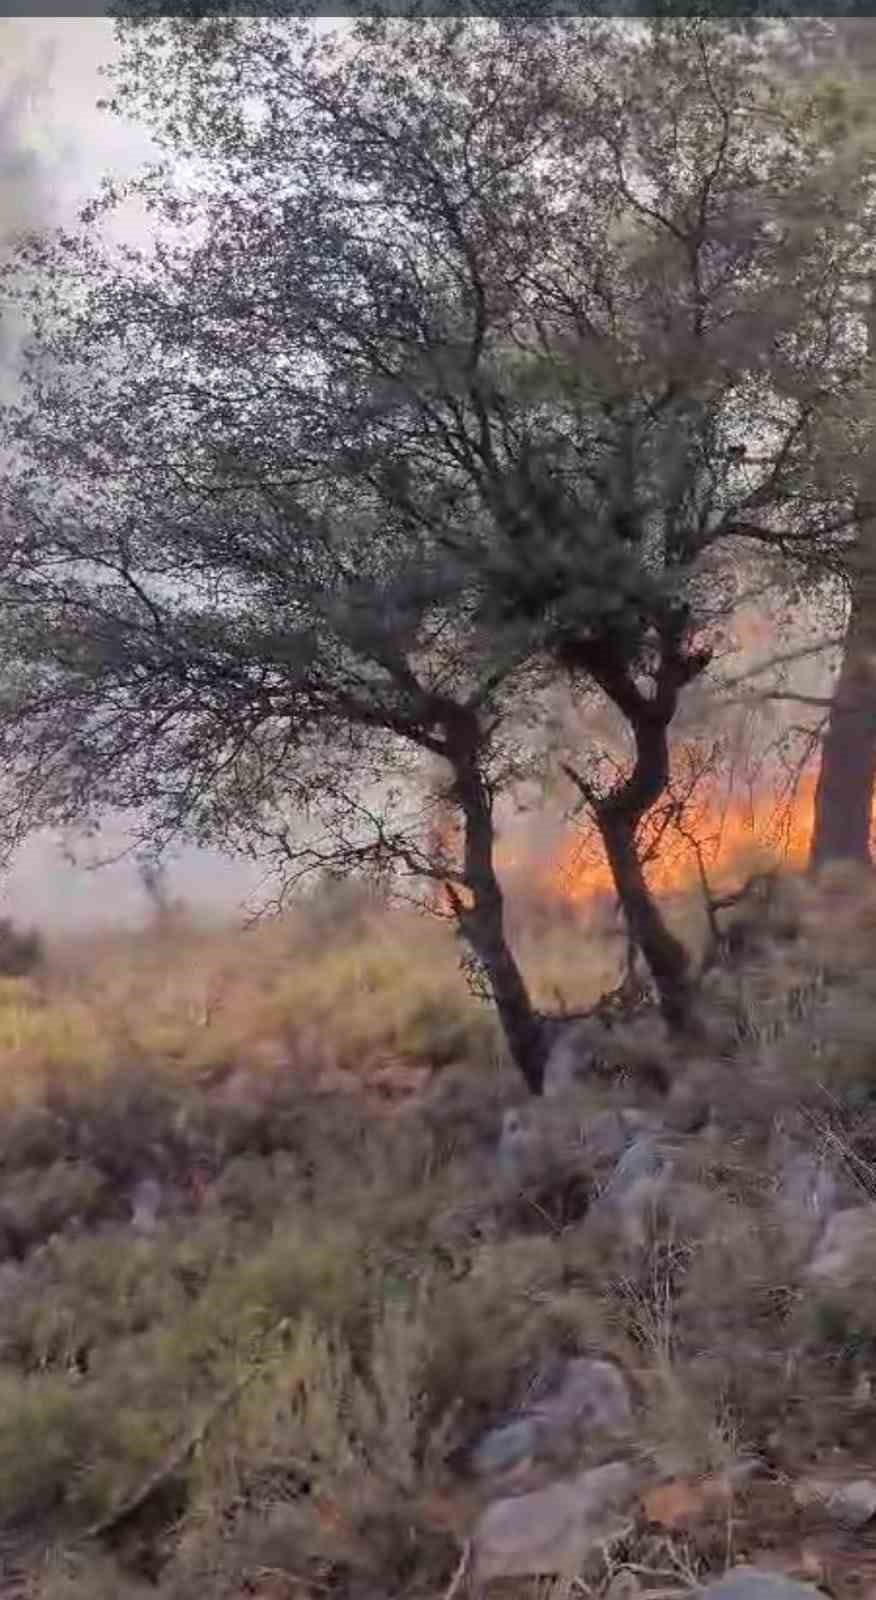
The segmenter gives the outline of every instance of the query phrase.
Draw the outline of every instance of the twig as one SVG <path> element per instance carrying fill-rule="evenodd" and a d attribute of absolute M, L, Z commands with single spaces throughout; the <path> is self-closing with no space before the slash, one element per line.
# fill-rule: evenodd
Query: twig
<path fill-rule="evenodd" d="M 85 1532 L 88 1539 L 104 1538 L 134 1518 L 163 1486 L 187 1463 L 216 1422 L 231 1407 L 244 1391 L 263 1372 L 261 1362 L 256 1362 L 244 1375 L 227 1388 L 206 1412 L 199 1423 L 173 1447 L 163 1461 L 129 1496 Z M 285 1317 L 270 1331 L 277 1332 L 285 1323 Z"/>
<path fill-rule="evenodd" d="M 560 765 L 562 770 L 569 779 L 577 788 L 584 801 L 595 811 L 598 809 L 599 800 L 591 784 L 586 781 L 569 763 L 561 760 Z"/>
<path fill-rule="evenodd" d="M 841 646 L 844 641 L 844 634 L 827 636 L 813 643 L 797 647 L 787 652 L 778 652 L 766 660 L 746 669 L 735 677 L 725 680 L 721 687 L 725 690 L 734 688 L 750 679 L 776 667 L 790 664 L 823 651 Z"/>
<path fill-rule="evenodd" d="M 442 1600 L 454 1600 L 464 1580 L 468 1569 L 471 1553 L 471 1540 L 466 1540 L 463 1546 L 460 1560 Z"/>

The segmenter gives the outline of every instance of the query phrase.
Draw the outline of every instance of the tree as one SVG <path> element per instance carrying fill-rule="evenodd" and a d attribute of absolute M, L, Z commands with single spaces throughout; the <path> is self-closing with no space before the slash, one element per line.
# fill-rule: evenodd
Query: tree
<path fill-rule="evenodd" d="M 866 347 L 859 374 L 835 408 L 830 432 L 835 443 L 839 434 L 843 475 L 854 461 L 854 479 L 849 490 L 854 506 L 854 530 L 833 561 L 834 579 L 838 577 L 845 614 L 842 647 L 833 693 L 829 698 L 802 696 L 804 703 L 825 708 L 820 726 L 812 731 L 821 751 L 808 865 L 813 871 L 836 859 L 869 866 L 876 755 L 874 656 L 876 649 L 876 524 L 874 520 L 873 377 L 876 265 L 871 251 L 858 256 L 836 283 L 838 298 L 861 328 Z M 872 192 L 863 174 L 872 174 L 874 155 L 872 100 L 876 37 L 872 19 L 823 17 L 787 24 L 770 42 L 777 72 L 802 83 L 825 150 L 830 150 L 836 193 L 843 196 L 850 172 L 856 202 L 871 210 Z"/>
<path fill-rule="evenodd" d="M 847 414 L 854 407 L 869 432 L 859 448 L 854 537 L 845 554 L 844 575 L 848 607 L 842 656 L 823 734 L 809 866 L 815 870 L 836 859 L 871 866 L 870 837 L 876 773 L 876 481 L 876 459 L 872 438 L 874 411 L 873 365 L 876 358 L 876 261 L 871 257 L 858 277 L 846 285 L 846 293 L 857 297 L 866 330 L 866 359 L 860 383 L 847 401 Z M 842 19 L 823 29 L 812 56 L 810 70 L 818 75 L 823 113 L 840 160 L 856 166 L 872 165 L 876 147 L 873 140 L 872 97 L 875 37 L 872 20 Z"/>
<path fill-rule="evenodd" d="M 850 527 L 849 487 L 818 472 L 821 424 L 862 357 L 834 304 L 836 280 L 865 242 L 861 206 L 838 207 L 805 112 L 785 113 L 756 37 L 694 21 L 630 28 L 590 21 L 362 23 L 329 37 L 287 21 L 167 20 L 121 25 L 125 53 L 113 109 L 145 115 L 172 158 L 132 186 L 157 223 L 153 252 L 103 247 L 95 227 L 125 197 L 112 186 L 85 212 L 83 233 L 28 242 L 9 288 L 34 317 L 25 399 L 6 419 L 17 460 L 5 478 L 3 758 L 7 841 L 39 822 L 72 823 L 112 805 L 136 809 L 151 846 L 181 831 L 249 849 L 267 845 L 287 876 L 317 861 L 393 865 L 441 881 L 495 999 L 513 1058 L 537 1093 L 547 1040 L 507 940 L 493 848 L 495 798 L 527 773 L 526 721 L 556 676 L 609 701 L 630 732 L 632 769 L 607 791 L 571 767 L 597 821 L 629 923 L 655 976 L 669 1025 L 690 1025 L 692 996 L 685 952 L 668 930 L 642 871 L 638 829 L 669 781 L 669 732 L 683 692 L 709 667 L 712 629 L 735 603 L 734 549 L 758 544 L 812 558 Z M 460 823 L 460 861 L 404 812 L 414 775 L 437 758 Z M 334 844 L 294 843 L 288 810 L 319 816 Z"/>
<path fill-rule="evenodd" d="M 810 855 L 810 868 L 817 870 L 833 860 L 850 860 L 865 866 L 871 865 L 870 842 L 876 762 L 876 509 L 876 458 L 872 444 L 862 466 L 857 512 L 857 535 L 846 557 L 849 606 L 842 657 L 822 744 Z M 876 354 L 876 272 L 868 317 L 868 354 L 871 362 Z M 873 416 L 872 395 L 867 395 L 866 415 Z"/>

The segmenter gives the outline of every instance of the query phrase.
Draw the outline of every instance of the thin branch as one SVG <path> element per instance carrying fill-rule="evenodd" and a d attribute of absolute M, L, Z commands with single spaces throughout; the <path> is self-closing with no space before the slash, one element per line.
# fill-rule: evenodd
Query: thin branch
<path fill-rule="evenodd" d="M 86 1537 L 90 1539 L 101 1539 L 115 1532 L 134 1518 L 187 1463 L 219 1419 L 232 1406 L 245 1390 L 262 1372 L 261 1364 L 256 1364 L 224 1391 L 195 1426 L 171 1449 L 157 1468 L 143 1481 L 141 1485 L 105 1516 L 87 1530 Z M 286 1320 L 282 1318 L 270 1332 L 275 1333 L 281 1330 Z"/>
<path fill-rule="evenodd" d="M 845 632 L 828 636 L 813 643 L 799 646 L 789 651 L 776 654 L 766 660 L 747 669 L 735 677 L 727 679 L 721 684 L 722 690 L 734 688 L 746 682 L 751 678 L 778 667 L 802 660 L 842 645 L 845 638 Z"/>
<path fill-rule="evenodd" d="M 758 704 L 767 701 L 786 702 L 804 705 L 819 709 L 829 709 L 835 704 L 832 696 L 815 696 L 789 691 L 767 690 L 754 690 L 751 694 L 733 698 L 723 703 L 732 706 Z"/>
<path fill-rule="evenodd" d="M 560 761 L 560 768 L 578 790 L 586 804 L 594 811 L 598 809 L 599 798 L 592 786 L 566 761 Z"/>

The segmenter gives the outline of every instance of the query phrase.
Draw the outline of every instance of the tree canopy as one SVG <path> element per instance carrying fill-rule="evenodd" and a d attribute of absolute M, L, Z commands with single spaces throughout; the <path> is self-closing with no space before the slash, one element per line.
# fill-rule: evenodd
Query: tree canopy
<path fill-rule="evenodd" d="M 845 291 L 868 264 L 873 232 L 868 161 L 838 175 L 822 109 L 776 77 L 760 34 L 696 20 L 630 26 L 593 20 L 360 22 L 328 33 L 287 18 L 120 23 L 123 51 L 111 111 L 145 117 L 168 157 L 124 193 L 108 183 L 75 233 L 27 240 L 5 282 L 33 317 L 23 399 L 4 418 L 11 447 L 2 485 L 5 668 L 0 725 L 6 839 L 40 823 L 76 823 L 110 805 L 138 812 L 144 838 L 161 843 L 179 831 L 241 847 L 272 841 L 282 871 L 297 861 L 287 815 L 314 808 L 351 842 L 347 824 L 382 769 L 404 787 L 425 760 L 442 762 L 463 838 L 458 862 L 384 815 L 354 849 L 441 877 L 496 996 L 513 1053 L 536 1088 L 544 1059 L 538 1024 L 506 940 L 492 850 L 494 797 L 526 769 L 525 710 L 556 677 L 606 697 L 630 726 L 632 769 L 608 792 L 573 772 L 595 815 L 634 931 L 658 978 L 669 1020 L 686 1017 L 685 958 L 663 925 L 636 858 L 636 830 L 669 778 L 668 732 L 685 688 L 709 669 L 715 626 L 735 605 L 741 552 L 764 547 L 817 572 L 851 539 L 866 418 L 854 410 L 867 351 L 859 312 Z M 107 244 L 100 224 L 132 194 L 155 224 L 151 250 Z"/>

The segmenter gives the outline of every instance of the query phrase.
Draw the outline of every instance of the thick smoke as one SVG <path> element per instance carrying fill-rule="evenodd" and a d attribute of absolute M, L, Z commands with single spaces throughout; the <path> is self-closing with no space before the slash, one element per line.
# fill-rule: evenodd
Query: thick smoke
<path fill-rule="evenodd" d="M 57 161 L 52 158 L 45 133 L 40 131 L 40 122 L 46 111 L 47 89 L 54 75 L 57 53 L 51 38 L 23 27 L 19 19 L 1 19 L 0 24 L 0 259 L 6 257 L 22 232 L 49 225 L 56 219 Z M 22 328 L 16 318 L 5 308 L 0 315 L 0 398 L 9 399 L 14 395 Z"/>
<path fill-rule="evenodd" d="M 145 130 L 98 111 L 96 103 L 107 89 L 98 67 L 110 63 L 115 49 L 111 22 L 107 18 L 70 18 L 0 18 L 0 262 L 8 258 L 18 237 L 31 230 L 73 225 L 80 205 L 96 191 L 106 170 L 121 178 L 137 170 L 155 152 Z M 49 931 L 140 920 L 149 907 L 136 868 L 130 861 L 94 872 L 69 863 L 58 839 L 42 836 L 32 839 L 20 853 L 7 879 L 0 884 L 0 911 Z M 170 891 L 203 910 L 216 911 L 237 905 L 255 885 L 254 873 L 207 852 L 186 850 L 170 872 Z M 19 378 L 23 333 L 21 323 L 0 306 L 0 403 L 14 399 Z M 131 242 L 143 242 L 144 217 L 134 211 L 123 220 Z M 119 848 L 123 841 L 121 830 L 112 842 Z"/>

